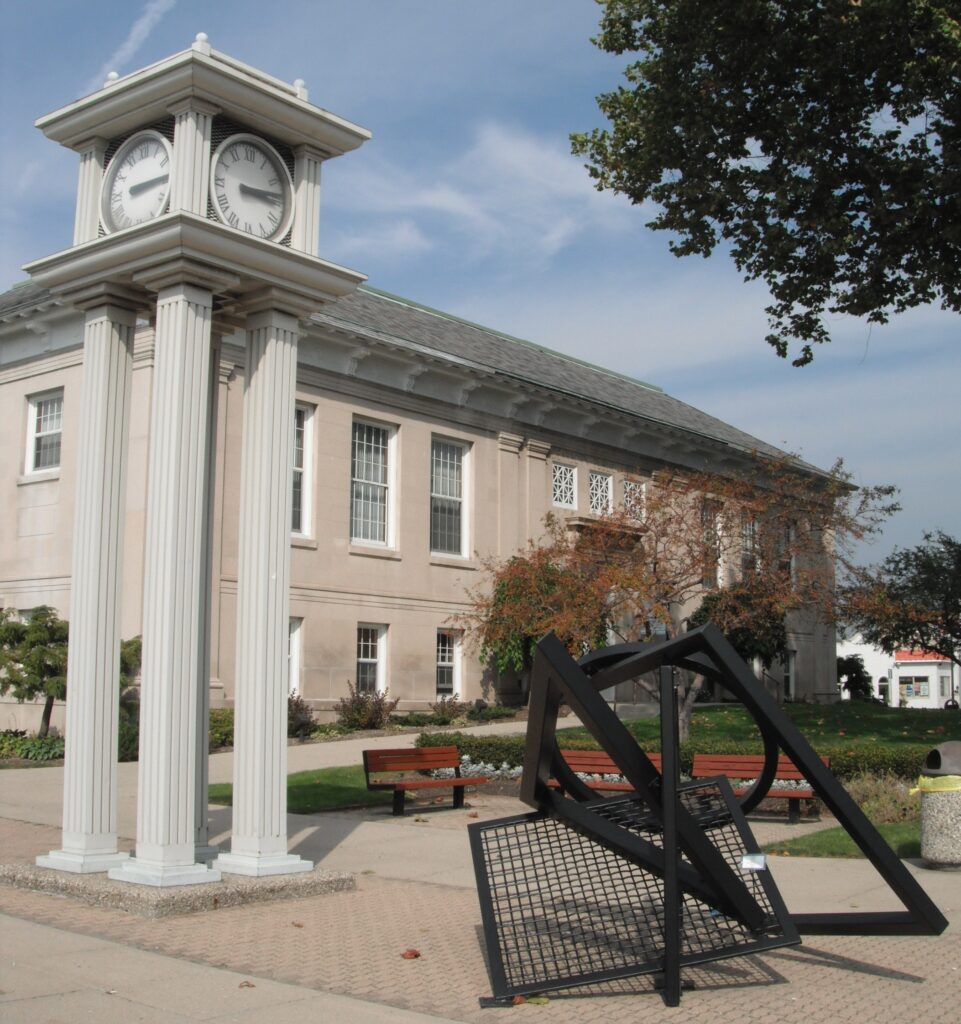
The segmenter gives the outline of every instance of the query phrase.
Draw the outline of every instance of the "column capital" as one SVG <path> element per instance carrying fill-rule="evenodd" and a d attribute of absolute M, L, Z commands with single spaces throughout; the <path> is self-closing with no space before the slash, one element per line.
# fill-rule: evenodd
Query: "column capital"
<path fill-rule="evenodd" d="M 236 274 L 184 257 L 178 257 L 134 273 L 133 280 L 150 291 L 158 293 L 167 288 L 179 285 L 191 285 L 205 289 L 215 295 L 240 287 L 240 278 Z"/>
<path fill-rule="evenodd" d="M 111 319 L 125 322 L 135 316 L 137 310 L 146 308 L 149 304 L 145 295 L 141 290 L 128 287 L 113 281 L 103 281 L 95 284 L 89 284 L 60 292 L 58 296 L 73 307 L 86 312 L 102 307 L 109 307 L 116 312 L 116 316 L 111 315 Z"/>
<path fill-rule="evenodd" d="M 518 454 L 523 446 L 524 438 L 520 435 L 507 432 L 500 432 L 497 437 L 499 450 L 513 454 Z"/>
<path fill-rule="evenodd" d="M 222 112 L 222 108 L 209 102 L 193 96 L 181 99 L 167 108 L 169 113 L 175 117 L 185 113 L 198 113 L 210 116 L 216 116 Z"/>
<path fill-rule="evenodd" d="M 316 311 L 318 304 L 315 300 L 298 292 L 281 287 L 270 285 L 249 293 L 237 303 L 237 309 L 247 315 L 249 324 L 251 315 L 269 311 L 284 313 L 296 319 L 303 319 Z"/>
<path fill-rule="evenodd" d="M 526 443 L 527 452 L 529 458 L 545 461 L 549 457 L 551 450 L 551 444 L 534 439 L 528 439 Z"/>
<path fill-rule="evenodd" d="M 323 163 L 327 159 L 327 155 L 321 149 L 306 143 L 294 147 L 294 154 L 296 158 L 302 158 L 315 160 L 319 163 Z"/>

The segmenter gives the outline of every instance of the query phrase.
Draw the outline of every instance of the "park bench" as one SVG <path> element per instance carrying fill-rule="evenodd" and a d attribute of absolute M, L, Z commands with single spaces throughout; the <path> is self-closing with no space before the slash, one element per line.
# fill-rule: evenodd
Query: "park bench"
<path fill-rule="evenodd" d="M 621 770 L 605 751 L 593 750 L 581 750 L 561 749 L 560 753 L 574 773 L 601 776 L 610 775 L 621 775 Z M 626 781 L 599 778 L 584 781 L 588 787 L 597 791 L 632 792 L 634 787 Z M 659 753 L 646 753 L 659 772 L 661 768 L 661 757 Z M 559 788 L 560 784 L 553 777 L 548 783 L 551 787 Z"/>
<path fill-rule="evenodd" d="M 448 788 L 453 788 L 453 808 L 462 808 L 464 801 L 464 790 L 467 785 L 482 785 L 489 781 L 486 776 L 462 777 L 460 771 L 460 753 L 457 746 L 363 750 L 363 759 L 367 790 L 391 790 L 393 794 L 393 815 L 400 816 L 404 815 L 405 794 L 411 791 Z M 424 774 L 436 769 L 454 769 L 454 777 L 437 778 Z"/>
<path fill-rule="evenodd" d="M 760 775 L 764 765 L 764 757 L 760 755 L 737 755 L 695 754 L 691 774 L 692 779 L 708 778 L 722 776 L 747 783 Z M 800 822 L 801 800 L 816 800 L 817 796 L 810 786 L 799 788 L 770 788 L 765 798 L 788 799 L 789 822 L 793 824 Z M 788 757 L 779 757 L 775 780 L 798 782 L 806 781 L 803 774 Z M 739 797 L 750 790 L 751 784 L 734 784 L 733 793 Z M 830 767 L 830 758 L 821 757 L 825 766 Z"/>

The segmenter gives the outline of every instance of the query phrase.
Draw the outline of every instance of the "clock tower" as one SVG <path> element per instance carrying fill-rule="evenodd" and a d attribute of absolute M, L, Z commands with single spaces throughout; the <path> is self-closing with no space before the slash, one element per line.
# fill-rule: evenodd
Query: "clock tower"
<path fill-rule="evenodd" d="M 38 120 L 46 136 L 80 153 L 80 167 L 73 247 L 25 267 L 37 283 L 85 314 L 84 354 L 73 556 L 62 848 L 38 859 L 43 866 L 77 872 L 108 871 L 113 879 L 158 886 L 214 881 L 224 872 L 260 875 L 308 870 L 312 864 L 286 852 L 286 719 L 291 461 L 299 320 L 357 287 L 364 276 L 321 260 L 317 255 L 321 164 L 366 142 L 368 132 L 310 104 L 302 81 L 289 85 L 212 49 L 202 33 L 190 49 L 120 79 L 112 74 L 102 89 Z M 243 328 L 246 333 L 238 586 L 233 825 L 231 852 L 219 855 L 208 843 L 206 810 L 211 560 L 211 474 L 219 336 Z M 133 333 L 139 316 L 156 324 L 147 481 L 137 847 L 131 858 L 117 851 L 117 705 L 121 548 Z"/>

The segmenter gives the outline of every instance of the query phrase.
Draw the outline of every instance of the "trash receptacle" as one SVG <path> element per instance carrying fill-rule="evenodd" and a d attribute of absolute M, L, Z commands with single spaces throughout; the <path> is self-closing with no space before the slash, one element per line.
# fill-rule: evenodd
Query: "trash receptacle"
<path fill-rule="evenodd" d="M 951 741 L 932 749 L 926 757 L 919 781 L 921 796 L 921 855 L 929 867 L 955 869 L 961 869 L 961 741 Z"/>

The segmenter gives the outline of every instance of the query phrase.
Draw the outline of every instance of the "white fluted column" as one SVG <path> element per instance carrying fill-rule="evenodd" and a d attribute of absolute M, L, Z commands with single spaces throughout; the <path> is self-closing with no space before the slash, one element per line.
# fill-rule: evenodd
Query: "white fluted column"
<path fill-rule="evenodd" d="M 287 852 L 286 799 L 287 749 L 288 638 L 292 457 L 297 358 L 298 324 L 294 317 L 271 308 L 248 316 L 244 404 L 238 580 L 237 645 L 235 692 L 233 818 L 231 852 L 218 857 L 213 866 L 227 872 L 249 875 L 270 875 L 311 870 L 313 864 Z"/>
<path fill-rule="evenodd" d="M 103 175 L 106 146 L 106 140 L 95 138 L 80 152 L 80 161 L 74 231 L 74 246 L 97 238 L 100 220 L 100 194 Z"/>
<path fill-rule="evenodd" d="M 117 759 L 119 648 L 120 641 L 119 614 L 127 437 L 135 311 L 105 302 L 86 312 L 79 440 L 77 447 L 77 485 L 73 545 L 65 759 L 62 848 L 37 858 L 38 865 L 78 873 L 102 872 L 126 860 L 128 854 L 117 851 Z"/>
<path fill-rule="evenodd" d="M 295 210 L 291 243 L 293 248 L 311 255 L 317 255 L 319 247 L 320 188 L 323 154 L 311 147 L 304 145 L 297 148 L 295 152 L 294 198 Z"/>
<path fill-rule="evenodd" d="M 173 148 L 173 165 L 171 171 L 169 208 L 171 212 L 184 211 L 204 216 L 207 210 L 211 149 L 212 118 L 220 111 L 214 106 L 193 97 L 170 109 L 175 118 L 175 126 Z"/>
<path fill-rule="evenodd" d="M 143 639 L 137 841 L 135 857 L 109 873 L 111 878 L 140 884 L 167 886 L 219 880 L 220 874 L 195 860 L 197 744 L 199 687 L 209 685 L 202 675 L 206 661 L 209 592 L 207 534 L 212 292 L 205 288 L 179 283 L 165 286 L 158 292 L 155 359 L 148 472 L 144 581 Z"/>

